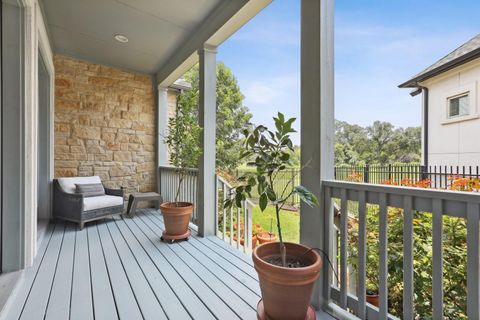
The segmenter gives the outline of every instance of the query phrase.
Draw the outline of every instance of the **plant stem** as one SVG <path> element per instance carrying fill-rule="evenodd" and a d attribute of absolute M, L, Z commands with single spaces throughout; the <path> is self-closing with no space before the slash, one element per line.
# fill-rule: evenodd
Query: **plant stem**
<path fill-rule="evenodd" d="M 181 186 L 183 182 L 184 178 L 184 174 L 180 172 L 179 183 L 175 197 L 175 203 L 178 208 L 179 205 L 178 200 L 180 192 Z"/>
<path fill-rule="evenodd" d="M 281 227 L 280 218 L 280 208 L 277 203 L 275 206 L 276 211 L 277 223 L 277 227 L 279 236 L 280 252 L 282 262 L 282 266 L 285 267 L 286 267 L 286 249 L 283 239 Z"/>

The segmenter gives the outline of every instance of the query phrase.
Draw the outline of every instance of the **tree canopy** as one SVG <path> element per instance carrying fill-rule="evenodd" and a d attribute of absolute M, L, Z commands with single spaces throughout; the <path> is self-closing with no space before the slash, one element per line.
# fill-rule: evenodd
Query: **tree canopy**
<path fill-rule="evenodd" d="M 378 164 L 382 164 L 398 162 L 406 163 L 419 162 L 421 151 L 421 127 L 397 128 L 389 122 L 376 121 L 370 126 L 364 127 L 342 121 L 336 120 L 335 125 L 335 159 L 336 165 L 346 164 L 351 165 Z"/>
<path fill-rule="evenodd" d="M 231 171 L 238 167 L 240 163 L 240 155 L 243 145 L 242 131 L 251 126 L 250 121 L 252 115 L 247 107 L 243 105 L 244 98 L 237 81 L 231 70 L 222 62 L 218 62 L 216 70 L 216 79 L 217 83 L 216 88 L 217 122 L 216 135 L 216 154 L 217 167 L 226 170 Z M 198 105 L 199 79 L 199 69 L 197 64 L 184 75 L 184 79 L 192 84 L 192 91 L 183 92 L 183 96 L 190 97 L 189 101 Z"/>

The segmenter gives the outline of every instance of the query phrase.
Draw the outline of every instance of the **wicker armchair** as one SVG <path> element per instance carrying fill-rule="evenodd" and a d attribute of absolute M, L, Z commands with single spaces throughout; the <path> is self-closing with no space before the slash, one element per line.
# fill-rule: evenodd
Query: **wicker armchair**
<path fill-rule="evenodd" d="M 75 183 L 101 183 L 100 177 L 92 177 L 66 178 L 53 179 L 53 217 L 73 222 L 78 223 L 82 230 L 85 223 L 116 214 L 122 214 L 124 210 L 124 203 L 123 199 L 124 193 L 123 189 L 113 189 L 105 188 L 105 195 L 90 197 L 86 197 L 82 194 L 74 193 L 74 187 Z"/>

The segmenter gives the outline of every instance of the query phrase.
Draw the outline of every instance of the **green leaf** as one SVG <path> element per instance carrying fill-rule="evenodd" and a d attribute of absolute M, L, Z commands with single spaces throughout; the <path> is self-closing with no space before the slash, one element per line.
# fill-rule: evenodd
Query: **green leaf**
<path fill-rule="evenodd" d="M 268 203 L 268 199 L 266 194 L 264 192 L 260 197 L 259 201 L 259 205 L 262 212 L 266 209 Z"/>
<path fill-rule="evenodd" d="M 277 199 L 276 200 L 276 195 L 274 191 L 270 188 L 268 187 L 266 190 L 266 192 L 267 196 L 270 201 L 276 201 Z"/>
<path fill-rule="evenodd" d="M 302 186 L 297 186 L 294 188 L 294 192 L 299 196 L 300 200 L 304 202 L 311 207 L 318 207 L 319 203 L 317 197 L 307 189 Z"/>

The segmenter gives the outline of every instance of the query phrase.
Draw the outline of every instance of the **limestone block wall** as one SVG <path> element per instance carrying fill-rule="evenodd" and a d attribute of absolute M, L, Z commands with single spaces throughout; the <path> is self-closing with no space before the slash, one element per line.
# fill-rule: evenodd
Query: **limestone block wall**
<path fill-rule="evenodd" d="M 132 73 L 101 65 L 89 63 L 56 54 L 54 58 L 55 68 L 55 177 L 99 175 L 109 187 L 126 187 L 128 192 L 138 191 L 143 192 L 156 190 L 156 116 L 154 91 L 151 77 L 148 75 Z M 172 91 L 173 100 L 176 94 Z"/>

